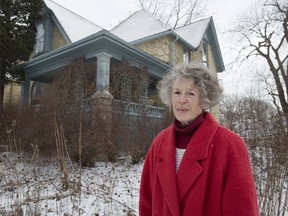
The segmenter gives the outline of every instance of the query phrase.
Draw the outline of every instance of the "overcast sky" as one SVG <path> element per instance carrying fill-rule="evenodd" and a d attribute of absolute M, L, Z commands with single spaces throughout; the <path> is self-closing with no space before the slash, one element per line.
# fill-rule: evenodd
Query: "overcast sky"
<path fill-rule="evenodd" d="M 250 75 L 251 73 L 244 68 L 239 69 L 235 67 L 231 68 L 228 64 L 232 61 L 231 56 L 235 56 L 235 50 L 233 44 L 231 41 L 231 36 L 226 32 L 235 24 L 238 17 L 242 14 L 248 11 L 252 3 L 256 0 L 207 0 L 211 2 L 207 6 L 207 16 L 213 16 L 214 21 L 226 69 L 219 77 L 223 80 L 224 91 L 227 93 L 243 93 L 251 84 L 251 79 Z M 63 6 L 87 19 L 108 30 L 109 30 L 133 13 L 139 10 L 138 0 L 100 0 L 55 0 L 53 1 Z"/>

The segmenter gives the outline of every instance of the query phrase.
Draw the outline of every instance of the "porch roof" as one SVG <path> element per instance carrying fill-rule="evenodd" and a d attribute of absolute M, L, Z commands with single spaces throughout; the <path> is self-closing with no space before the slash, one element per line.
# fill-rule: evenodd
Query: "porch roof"
<path fill-rule="evenodd" d="M 26 79 L 44 81 L 51 78 L 54 72 L 67 64 L 77 58 L 83 57 L 86 59 L 96 58 L 96 55 L 104 52 L 112 56 L 112 58 L 122 61 L 125 61 L 134 66 L 140 68 L 147 70 L 148 73 L 159 78 L 163 77 L 171 67 L 170 65 L 160 60 L 119 38 L 106 30 L 102 30 L 98 32 L 73 43 L 72 43 L 48 53 L 43 54 L 32 59 L 20 65 L 24 68 Z"/>

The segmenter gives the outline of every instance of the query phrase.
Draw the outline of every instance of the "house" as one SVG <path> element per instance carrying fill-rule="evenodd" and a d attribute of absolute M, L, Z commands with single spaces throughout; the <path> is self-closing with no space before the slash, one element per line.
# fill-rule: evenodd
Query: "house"
<path fill-rule="evenodd" d="M 106 30 L 50 0 L 44 0 L 45 4 L 36 23 L 37 31 L 35 48 L 31 59 L 21 65 L 25 71 L 25 81 L 22 86 L 21 95 L 22 104 L 27 105 L 37 100 L 37 96 L 43 84 L 52 82 L 56 72 L 74 60 L 80 58 L 87 62 L 95 62 L 95 92 L 88 98 L 106 100 L 118 99 L 125 103 L 127 111 L 131 114 L 139 114 L 144 106 L 146 114 L 152 117 L 163 117 L 163 108 L 155 106 L 148 101 L 155 101 L 155 83 L 161 79 L 173 65 L 197 60 L 205 63 L 215 74 L 224 71 L 224 65 L 212 16 L 174 30 L 164 25 L 145 10 L 141 10 L 133 14 L 111 30 Z M 120 86 L 122 94 L 117 98 L 110 90 L 112 66 L 120 63 L 127 64 L 139 71 L 148 75 L 149 79 L 153 81 L 154 85 L 150 85 L 145 78 L 139 82 L 138 101 L 131 100 L 132 82 L 126 75 L 120 78 L 124 80 Z"/>

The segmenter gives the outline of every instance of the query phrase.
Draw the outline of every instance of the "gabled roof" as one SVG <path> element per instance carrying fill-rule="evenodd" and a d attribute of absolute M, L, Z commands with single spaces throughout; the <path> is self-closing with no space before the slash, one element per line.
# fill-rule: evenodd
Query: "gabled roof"
<path fill-rule="evenodd" d="M 141 10 L 136 12 L 122 22 L 111 30 L 110 31 L 110 32 L 119 37 L 129 42 L 135 41 L 140 39 L 143 38 L 163 32 L 168 31 L 170 28 L 166 26 L 159 21 L 153 16 L 146 11 L 145 10 Z"/>
<path fill-rule="evenodd" d="M 128 42 L 145 41 L 145 38 L 153 38 L 153 36 L 158 37 L 157 36 L 162 36 L 166 34 L 175 34 L 175 33 L 187 42 L 193 47 L 198 48 L 210 23 L 211 17 L 195 22 L 189 25 L 178 28 L 174 30 L 165 25 L 158 21 L 155 17 L 145 10 L 141 10 L 136 12 L 122 22 L 111 30 L 110 32 L 123 39 Z"/>
<path fill-rule="evenodd" d="M 52 17 L 57 25 L 58 23 L 58 28 L 63 28 L 60 30 L 64 31 L 64 32 L 70 41 L 67 41 L 72 43 L 77 41 L 92 34 L 96 33 L 102 30 L 103 30 L 103 28 L 88 20 L 76 14 L 69 10 L 54 2 L 50 0 L 44 0 L 45 5 L 53 12 L 54 17 Z"/>
<path fill-rule="evenodd" d="M 203 38 L 210 23 L 211 17 L 205 19 L 203 19 L 188 25 L 180 27 L 174 30 L 175 32 L 189 43 L 194 47 L 196 48 L 199 47 L 200 44 Z"/>
<path fill-rule="evenodd" d="M 220 72 L 224 71 L 225 69 L 219 44 L 213 20 L 213 18 L 211 17 L 197 21 L 191 24 L 173 30 L 167 26 L 158 21 L 153 15 L 144 10 L 140 10 L 129 17 L 110 31 L 110 32 L 128 42 L 135 45 L 156 39 L 167 35 L 171 36 L 193 50 L 197 50 L 204 38 L 213 47 L 213 51 L 216 63 L 217 71 Z"/>
<path fill-rule="evenodd" d="M 188 25 L 175 29 L 175 32 L 190 44 L 194 47 L 198 48 L 200 46 L 201 42 L 203 39 L 207 41 L 209 41 L 209 43 L 212 47 L 212 51 L 214 55 L 215 60 L 218 73 L 219 72 L 221 72 L 225 70 L 225 68 L 219 43 L 215 27 L 214 22 L 212 17 L 208 17 L 210 18 L 203 19 Z"/>

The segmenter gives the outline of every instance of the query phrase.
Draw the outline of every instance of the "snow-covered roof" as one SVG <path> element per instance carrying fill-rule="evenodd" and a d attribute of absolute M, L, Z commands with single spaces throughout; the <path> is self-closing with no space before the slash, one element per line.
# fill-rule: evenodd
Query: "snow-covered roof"
<path fill-rule="evenodd" d="M 61 26 L 72 43 L 77 41 L 92 34 L 96 33 L 104 29 L 94 23 L 84 18 L 54 2 L 50 0 L 44 0 L 45 5 L 54 13 L 55 17 Z"/>
<path fill-rule="evenodd" d="M 152 15 L 148 12 L 144 10 L 139 10 L 141 11 L 136 12 L 122 22 L 111 30 L 110 32 L 123 39 L 129 42 L 136 41 L 150 36 L 159 34 L 167 31 L 171 29 L 160 22 Z M 177 34 L 187 42 L 193 47 L 197 47 L 199 46 L 210 23 L 211 17 L 210 17 L 193 23 L 192 24 L 175 29 L 174 32 Z"/>
<path fill-rule="evenodd" d="M 194 47 L 199 47 L 200 44 L 209 25 L 211 18 L 210 16 L 209 18 L 203 19 L 188 25 L 175 29 L 174 31 L 180 36 Z"/>
<path fill-rule="evenodd" d="M 144 10 L 139 10 L 141 11 L 136 12 L 122 22 L 111 30 L 110 32 L 128 42 L 134 41 L 143 38 L 163 32 L 168 30 L 171 29 L 160 22 L 154 17 Z"/>
<path fill-rule="evenodd" d="M 145 10 L 141 10 L 134 13 L 111 30 L 109 32 L 132 45 L 146 41 L 166 35 L 170 35 L 173 37 L 177 37 L 184 44 L 193 49 L 198 48 L 201 42 L 208 32 L 208 36 L 210 36 L 211 42 L 215 48 L 215 53 L 218 71 L 224 71 L 224 65 L 212 17 L 207 18 L 193 23 L 189 25 L 178 28 L 174 30 L 160 22 L 155 17 Z M 52 18 L 67 41 L 73 43 L 96 33 L 104 30 L 103 28 L 56 3 L 51 0 L 44 0 L 45 5 L 52 11 Z"/>

